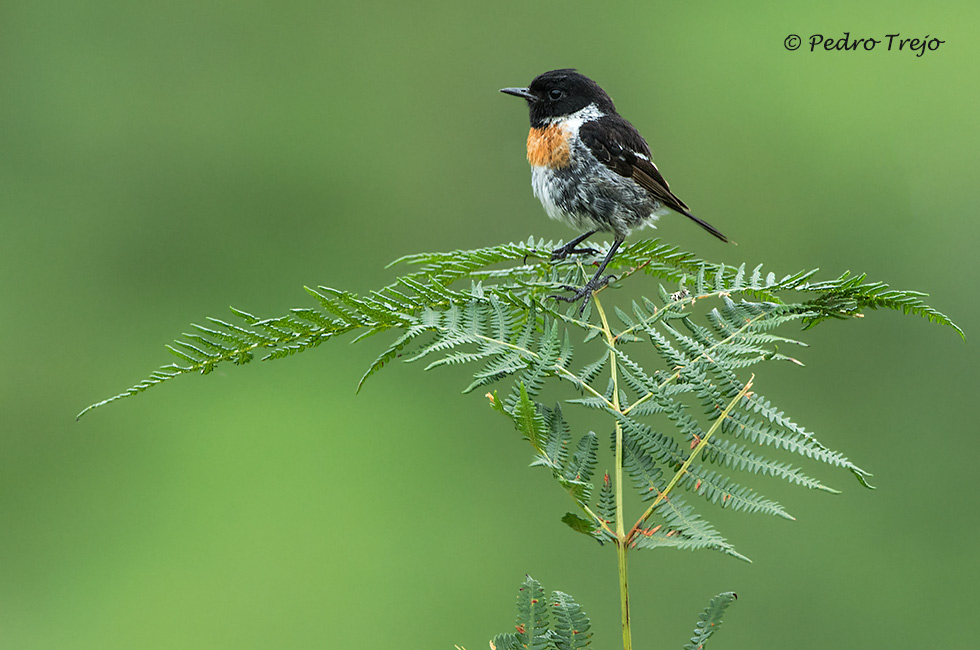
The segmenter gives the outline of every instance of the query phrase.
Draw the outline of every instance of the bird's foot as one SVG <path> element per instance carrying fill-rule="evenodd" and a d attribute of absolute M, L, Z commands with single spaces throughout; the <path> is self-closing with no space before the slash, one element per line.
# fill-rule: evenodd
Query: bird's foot
<path fill-rule="evenodd" d="M 609 275 L 602 277 L 594 277 L 584 286 L 580 288 L 570 285 L 562 285 L 561 289 L 565 291 L 575 292 L 571 296 L 559 295 L 557 294 L 548 296 L 557 300 L 572 303 L 582 300 L 579 311 L 579 317 L 583 314 L 594 292 L 606 286 L 610 281 L 615 280 L 615 275 Z"/>
<path fill-rule="evenodd" d="M 573 241 L 554 250 L 551 255 L 551 261 L 557 261 L 562 260 L 571 255 L 588 254 L 596 255 L 599 251 L 593 248 L 587 247 L 575 248 L 579 242 Z"/>

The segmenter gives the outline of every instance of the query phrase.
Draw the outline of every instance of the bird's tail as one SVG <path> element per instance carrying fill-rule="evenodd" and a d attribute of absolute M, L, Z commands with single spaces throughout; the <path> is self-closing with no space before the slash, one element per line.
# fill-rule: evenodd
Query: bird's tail
<path fill-rule="evenodd" d="M 707 231 L 724 242 L 728 243 L 730 240 L 716 228 L 707 222 L 695 216 L 686 210 L 681 210 L 680 212 L 695 222 Z"/>

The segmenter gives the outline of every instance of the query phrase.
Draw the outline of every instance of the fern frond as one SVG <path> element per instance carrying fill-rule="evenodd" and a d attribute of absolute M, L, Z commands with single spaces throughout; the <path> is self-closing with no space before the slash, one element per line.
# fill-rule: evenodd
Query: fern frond
<path fill-rule="evenodd" d="M 609 529 L 614 529 L 616 524 L 615 493 L 608 473 L 603 476 L 603 483 L 600 490 L 596 513 L 602 520 L 606 524 Z M 600 527 L 595 533 L 601 542 L 607 539 L 611 540 L 612 536 L 607 533 Z"/>
<path fill-rule="evenodd" d="M 556 590 L 552 595 L 553 641 L 556 650 L 575 650 L 589 646 L 592 635 L 590 631 L 591 624 L 589 619 L 570 595 Z"/>
<path fill-rule="evenodd" d="M 545 593 L 539 582 L 527 575 L 518 595 L 517 606 L 518 613 L 515 627 L 517 631 L 516 635 L 520 648 L 540 648 L 544 646 L 550 636 L 548 628 L 549 607 L 545 598 Z"/>
<path fill-rule="evenodd" d="M 595 433 L 574 436 L 559 406 L 548 408 L 535 401 L 551 379 L 565 380 L 579 395 L 570 401 L 611 415 L 624 428 L 625 464 L 642 498 L 660 492 L 665 472 L 685 471 L 671 481 L 717 505 L 790 517 L 782 507 L 724 472 L 735 470 L 751 475 L 771 476 L 813 489 L 834 491 L 790 464 L 770 456 L 766 448 L 779 449 L 851 471 L 866 486 L 868 474 L 840 453 L 830 449 L 758 393 L 740 400 L 721 424 L 718 436 L 706 440 L 702 419 L 713 420 L 745 386 L 738 376 L 742 369 L 768 360 L 792 360 L 782 350 L 803 343 L 776 332 L 795 321 L 807 328 L 825 319 L 855 316 L 864 309 L 887 308 L 918 315 L 963 332 L 943 314 L 925 304 L 922 293 L 896 290 L 846 273 L 832 280 L 816 281 L 816 270 L 780 276 L 757 267 L 713 264 L 653 239 L 626 246 L 611 262 L 610 269 L 627 269 L 620 280 L 640 272 L 680 286 L 674 294 L 659 286 L 660 304 L 641 296 L 628 310 L 612 306 L 621 327 L 591 323 L 592 302 L 580 317 L 574 304 L 560 311 L 548 295 L 585 280 L 586 266 L 580 259 L 550 260 L 551 242 L 531 240 L 475 250 L 416 255 L 397 260 L 414 269 L 381 289 L 361 295 L 328 287 L 307 290 L 317 303 L 266 319 L 235 309 L 230 320 L 210 318 L 167 348 L 178 358 L 134 386 L 83 411 L 138 393 L 185 373 L 209 373 L 221 364 L 286 358 L 349 332 L 357 342 L 389 331 L 395 335 L 365 371 L 357 388 L 393 359 L 427 360 L 427 368 L 467 365 L 474 369 L 468 391 L 504 380 L 513 382 L 503 401 L 493 400 L 535 448 L 535 464 L 547 466 L 590 518 L 571 522 L 605 540 L 612 517 L 613 490 L 604 482 L 595 514 L 589 508 L 592 476 L 598 461 Z M 679 526 L 677 535 L 649 536 L 661 545 L 724 547 L 715 537 L 692 525 L 686 534 Z M 582 345 L 604 334 L 599 357 L 577 372 L 571 371 L 574 331 L 583 331 Z M 624 349 L 645 338 L 664 365 L 649 370 Z M 667 418 L 676 430 L 667 436 L 637 420 L 654 416 Z M 703 326 L 691 306 L 705 300 L 715 301 Z M 685 444 L 700 445 L 701 465 L 690 461 Z M 614 382 L 610 351 L 619 375 Z"/>
<path fill-rule="evenodd" d="M 702 465 L 691 465 L 677 484 L 702 496 L 711 503 L 736 510 L 761 513 L 780 517 L 786 519 L 795 520 L 792 516 L 778 503 L 760 495 L 750 488 L 739 484 L 715 471 L 707 471 Z"/>
<path fill-rule="evenodd" d="M 561 411 L 560 405 L 556 404 L 553 409 L 544 408 L 539 404 L 534 404 L 543 416 L 548 433 L 544 453 L 540 453 L 538 458 L 531 465 L 545 465 L 569 479 L 564 471 L 568 461 L 569 447 L 571 443 L 571 430 Z"/>
<path fill-rule="evenodd" d="M 715 633 L 722 623 L 722 616 L 729 606 L 738 598 L 734 592 L 724 592 L 714 597 L 700 615 L 692 637 L 689 643 L 685 644 L 684 650 L 703 650 L 708 639 Z"/>
<path fill-rule="evenodd" d="M 624 465 L 633 477 L 635 486 L 641 499 L 645 501 L 658 497 L 666 487 L 662 479 L 664 472 L 656 463 L 663 464 L 672 471 L 676 471 L 686 460 L 677 443 L 673 439 L 621 415 L 624 430 Z M 715 471 L 709 471 L 699 464 L 691 464 L 677 484 L 701 496 L 711 503 L 736 510 L 755 512 L 793 519 L 779 504 L 758 494 L 753 490 Z"/>
<path fill-rule="evenodd" d="M 550 329 L 545 328 L 545 334 L 539 337 L 537 354 L 533 361 L 519 377 L 518 381 L 528 387 L 529 395 L 538 395 L 547 377 L 554 376 L 558 368 L 567 368 L 571 361 L 571 346 L 567 331 L 565 330 L 563 340 L 557 321 L 553 321 Z"/>
<path fill-rule="evenodd" d="M 421 325 L 413 325 L 406 330 L 398 339 L 385 350 L 372 362 L 359 381 L 355 392 L 360 392 L 368 378 L 370 377 L 392 360 L 397 357 L 402 350 L 412 343 L 415 338 L 427 330 Z"/>
<path fill-rule="evenodd" d="M 590 431 L 579 440 L 575 453 L 569 462 L 565 463 L 563 470 L 566 480 L 578 482 L 587 484 L 593 476 L 597 462 L 598 446 L 598 439 L 595 433 Z M 582 500 L 588 500 L 587 492 L 582 495 Z"/>
<path fill-rule="evenodd" d="M 836 494 L 838 491 L 825 485 L 818 480 L 807 475 L 800 469 L 793 466 L 789 463 L 779 462 L 762 455 L 753 453 L 744 445 L 734 445 L 731 441 L 712 438 L 701 455 L 706 462 L 722 464 L 726 467 L 764 476 L 773 476 L 804 487 L 820 490 Z"/>
<path fill-rule="evenodd" d="M 673 346 L 659 331 L 644 326 L 657 352 L 691 384 L 705 403 L 708 415 L 713 415 L 723 409 L 726 399 L 741 390 L 742 384 L 735 375 L 735 370 L 744 365 L 744 360 L 739 358 L 746 348 L 731 344 L 731 339 L 737 336 L 753 342 L 795 341 L 769 335 L 764 330 L 770 327 L 769 316 L 779 325 L 798 316 L 778 306 L 763 309 L 757 304 L 744 302 L 739 306 L 729 300 L 727 316 L 718 315 L 719 329 L 726 337 L 724 341 L 715 340 L 685 317 L 683 321 L 696 336 L 688 337 L 666 324 L 662 327 L 673 336 L 679 347 Z M 742 407 L 769 414 L 772 423 L 784 427 L 785 431 L 735 412 L 723 425 L 723 432 L 748 437 L 754 442 L 785 448 L 825 463 L 849 469 L 866 487 L 868 474 L 841 454 L 828 449 L 807 432 L 780 413 L 772 413 L 767 400 L 757 395 L 743 402 Z M 787 465 L 771 461 L 762 461 L 761 457 L 741 450 L 732 456 L 733 448 L 713 439 L 705 453 L 709 461 L 723 460 L 731 467 L 772 474 L 799 484 L 827 491 L 834 491 Z M 672 400 L 664 397 L 653 380 L 644 374 L 628 356 L 620 354 L 624 368 L 624 377 L 633 382 L 635 390 L 645 391 L 662 410 L 667 409 L 670 417 L 688 439 L 700 435 L 698 427 L 683 413 L 679 411 Z M 699 367 L 712 371 L 728 383 L 724 391 L 713 384 Z M 765 358 L 780 358 L 773 353 L 761 349 L 750 352 Z M 731 422 L 737 422 L 739 427 L 733 427 Z"/>
<path fill-rule="evenodd" d="M 762 265 L 757 265 L 747 278 L 745 265 L 734 267 L 706 262 L 672 247 L 664 246 L 655 239 L 636 243 L 621 250 L 609 265 L 611 269 L 627 267 L 641 268 L 644 272 L 666 280 L 680 282 L 693 279 L 695 286 L 694 300 L 710 295 L 741 294 L 761 300 L 781 304 L 780 292 L 791 291 L 823 294 L 817 297 L 798 304 L 799 311 L 808 313 L 803 322 L 808 327 L 830 318 L 844 318 L 860 314 L 865 309 L 888 308 L 920 316 L 932 322 L 948 326 L 964 336 L 963 332 L 949 317 L 926 304 L 922 299 L 928 295 L 922 292 L 890 289 L 887 284 L 879 282 L 865 282 L 866 275 L 853 276 L 846 272 L 834 280 L 811 282 L 818 269 L 789 274 L 778 279 L 774 273 L 762 274 Z"/>
<path fill-rule="evenodd" d="M 739 553 L 709 524 L 678 496 L 670 496 L 662 501 L 654 510 L 654 514 L 659 516 L 664 523 L 639 529 L 631 544 L 632 548 L 646 548 L 669 547 L 688 550 L 695 550 L 704 548 L 718 551 L 745 561 L 751 560 Z"/>
<path fill-rule="evenodd" d="M 721 432 L 746 439 L 753 443 L 787 450 L 832 466 L 843 467 L 854 473 L 864 477 L 871 476 L 866 471 L 857 466 L 841 453 L 827 448 L 808 432 L 785 417 L 781 420 L 788 425 L 785 429 L 778 428 L 767 422 L 748 416 L 741 412 L 736 412 L 723 425 Z M 749 400 L 748 409 L 762 413 L 766 411 L 767 400 L 762 396 Z M 763 405 L 755 405 L 756 401 L 762 402 Z"/>
<path fill-rule="evenodd" d="M 404 264 L 423 267 L 412 275 L 423 278 L 428 277 L 439 278 L 457 276 L 467 276 L 474 271 L 505 262 L 510 261 L 522 260 L 528 257 L 550 260 L 551 252 L 557 246 L 552 242 L 545 242 L 540 238 L 536 243 L 533 237 L 525 242 L 511 243 L 467 251 L 458 250 L 444 253 L 424 253 L 407 255 L 399 258 L 388 264 L 387 269 L 400 264 Z"/>
<path fill-rule="evenodd" d="M 130 396 L 136 395 L 152 387 L 174 378 L 180 375 L 201 370 L 202 366 L 195 367 L 191 366 L 186 367 L 175 364 L 168 364 L 153 372 L 150 376 L 124 391 L 123 392 L 90 405 L 77 414 L 76 419 L 80 418 L 88 412 L 94 409 Z"/>
<path fill-rule="evenodd" d="M 597 461 L 598 442 L 594 433 L 590 432 L 582 436 L 577 444 L 575 453 L 570 457 L 571 431 L 563 415 L 559 404 L 550 409 L 532 400 L 523 384 L 519 384 L 519 393 L 513 406 L 504 406 L 503 411 L 510 415 L 516 427 L 532 445 L 536 453 L 531 465 L 548 467 L 560 485 L 581 505 L 585 506 L 590 498 L 592 487 L 591 480 Z"/>
<path fill-rule="evenodd" d="M 647 501 L 655 498 L 662 493 L 666 485 L 663 468 L 659 467 L 653 457 L 644 449 L 637 444 L 634 439 L 623 437 L 623 465 L 633 480 L 634 487 L 643 501 Z"/>
<path fill-rule="evenodd" d="M 591 635 L 591 621 L 571 596 L 561 591 L 552 592 L 548 600 L 539 582 L 527 575 L 520 589 L 517 601 L 518 614 L 515 626 L 516 632 L 498 635 L 491 641 L 491 647 L 497 650 L 577 650 L 589 646 Z M 550 619 L 554 620 L 553 627 L 549 627 Z"/>
<path fill-rule="evenodd" d="M 545 459 L 546 463 L 553 467 L 561 467 L 558 463 L 553 462 L 548 455 L 548 446 L 550 434 L 550 429 L 544 417 L 539 411 L 536 403 L 530 399 L 525 388 L 520 385 L 519 398 L 517 402 L 509 412 L 517 428 L 531 444 L 538 453 L 539 457 Z"/>
<path fill-rule="evenodd" d="M 526 650 L 527 646 L 522 645 L 517 635 L 512 633 L 504 633 L 494 637 L 490 643 L 491 650 Z"/>
<path fill-rule="evenodd" d="M 579 404 L 593 409 L 602 410 L 608 410 L 610 403 L 608 398 L 599 396 L 600 397 L 591 397 L 565 400 L 569 403 Z"/>

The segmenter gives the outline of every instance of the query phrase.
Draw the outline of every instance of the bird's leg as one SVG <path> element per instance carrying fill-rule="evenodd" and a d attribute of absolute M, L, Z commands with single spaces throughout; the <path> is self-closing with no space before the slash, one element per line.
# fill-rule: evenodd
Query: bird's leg
<path fill-rule="evenodd" d="M 574 239 L 553 251 L 551 257 L 552 261 L 562 260 L 573 254 L 594 254 L 598 252 L 596 249 L 586 247 L 584 248 L 576 248 L 577 245 L 598 231 L 594 230 L 586 233 Z"/>
<path fill-rule="evenodd" d="M 582 299 L 582 303 L 579 312 L 580 317 L 584 311 L 586 306 L 591 298 L 593 292 L 605 286 L 615 276 L 611 275 L 605 276 L 602 275 L 608 264 L 624 240 L 624 236 L 616 235 L 616 238 L 594 276 L 588 281 L 584 287 L 578 288 L 568 285 L 563 286 L 564 290 L 575 292 L 573 296 L 564 296 L 556 295 L 551 297 L 568 302 L 575 302 Z"/>

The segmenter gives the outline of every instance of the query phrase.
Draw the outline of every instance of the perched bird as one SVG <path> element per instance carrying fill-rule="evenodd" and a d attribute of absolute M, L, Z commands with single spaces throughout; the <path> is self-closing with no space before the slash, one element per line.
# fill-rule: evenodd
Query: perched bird
<path fill-rule="evenodd" d="M 530 128 L 527 143 L 527 158 L 532 167 L 532 188 L 548 215 L 586 232 L 553 252 L 552 260 L 563 259 L 572 254 L 599 252 L 590 248 L 577 248 L 578 244 L 598 231 L 613 232 L 614 241 L 595 275 L 581 288 L 565 287 L 575 295 L 558 297 L 571 303 L 583 298 L 582 312 L 594 291 L 605 285 L 613 277 L 601 275 L 631 229 L 650 224 L 670 210 L 683 214 L 723 241 L 729 241 L 720 231 L 692 214 L 687 205 L 670 191 L 668 184 L 652 161 L 649 146 L 633 126 L 617 113 L 612 100 L 597 83 L 573 69 L 557 69 L 538 75 L 527 88 L 503 88 L 500 92 L 526 99 L 529 108 Z"/>

